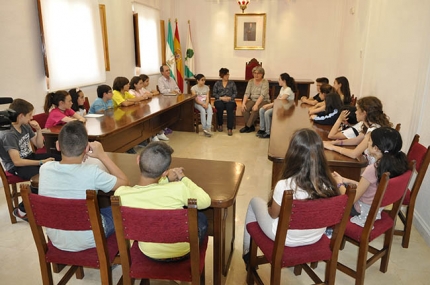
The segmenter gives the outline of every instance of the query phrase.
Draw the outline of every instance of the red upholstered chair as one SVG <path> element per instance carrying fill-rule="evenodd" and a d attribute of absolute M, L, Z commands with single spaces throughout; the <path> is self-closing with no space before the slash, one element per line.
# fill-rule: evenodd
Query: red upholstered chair
<path fill-rule="evenodd" d="M 203 243 L 199 245 L 197 219 L 197 204 L 195 199 L 188 199 L 188 209 L 168 210 L 159 210 L 143 209 L 120 206 L 120 197 L 112 196 L 111 202 L 123 273 L 123 285 L 133 284 L 135 279 L 142 279 L 141 284 L 149 284 L 149 279 L 161 279 L 187 281 L 193 284 L 204 284 L 205 271 L 204 266 L 208 238 L 205 239 Z M 190 258 L 181 261 L 173 262 L 163 262 L 155 261 L 145 256 L 140 250 L 138 246 L 138 241 L 164 243 L 188 242 L 190 245 Z"/>
<path fill-rule="evenodd" d="M 388 172 L 384 173 L 381 178 L 364 227 L 355 224 L 349 221 L 346 227 L 342 249 L 346 240 L 359 247 L 356 270 L 353 269 L 339 262 L 337 268 L 348 275 L 356 279 L 355 285 L 364 284 L 365 274 L 366 269 L 381 258 L 380 271 L 384 273 L 387 271 L 391 249 L 392 241 L 395 228 L 395 221 L 405 195 L 407 187 L 413 171 L 409 170 L 401 175 L 390 179 Z M 370 246 L 370 242 L 382 235 L 384 235 L 383 247 L 380 249 Z M 388 211 L 382 211 L 381 219 L 375 221 L 379 207 L 385 207 L 392 204 L 392 208 Z M 373 255 L 367 260 L 368 253 Z"/>
<path fill-rule="evenodd" d="M 33 115 L 33 120 L 37 121 L 40 127 L 43 129 L 45 128 L 46 122 L 48 118 L 49 114 L 47 113 L 38 113 L 40 114 Z M 46 153 L 46 147 L 42 147 L 42 148 L 35 150 L 36 153 Z"/>
<path fill-rule="evenodd" d="M 100 268 L 101 284 L 112 284 L 112 280 L 111 267 L 112 263 L 119 263 L 119 258 L 115 258 L 118 252 L 117 243 L 115 233 L 106 239 L 104 235 L 102 224 L 95 191 L 91 190 L 87 191 L 87 200 L 81 199 L 63 199 L 47 197 L 42 196 L 31 193 L 28 185 L 21 185 L 21 191 L 28 218 L 38 252 L 43 284 L 53 284 L 51 266 L 51 262 L 56 273 L 62 270 L 65 265 L 72 265 L 58 284 L 66 284 L 75 273 L 77 279 L 82 279 L 84 275 L 83 267 Z M 82 231 L 85 230 L 93 230 L 96 244 L 96 248 L 89 249 L 77 252 L 64 251 L 57 248 L 48 240 L 45 237 L 42 227 L 46 227 L 64 230 Z"/>
<path fill-rule="evenodd" d="M 90 105 L 88 97 L 85 97 L 84 106 L 83 104 L 85 111 L 86 109 L 86 113 L 88 114 L 90 107 Z"/>
<path fill-rule="evenodd" d="M 257 66 L 262 66 L 262 62 L 258 62 L 258 60 L 254 58 L 253 58 L 248 62 L 246 63 L 245 72 L 245 80 L 249 80 L 253 78 L 252 69 Z"/>
<path fill-rule="evenodd" d="M 402 248 L 408 248 L 413 220 L 413 217 L 416 199 L 422 183 L 426 174 L 430 160 L 430 146 L 426 147 L 419 143 L 419 139 L 420 135 L 416 134 L 412 142 L 407 155 L 409 161 L 416 161 L 416 166 L 417 174 L 411 190 L 408 189 L 405 197 L 403 201 L 403 206 L 407 207 L 405 214 L 401 209 L 399 212 L 399 216 L 404 226 L 402 230 L 396 230 L 394 234 L 402 236 Z"/>
<path fill-rule="evenodd" d="M 317 283 L 323 283 L 307 263 L 314 263 L 324 260 L 327 264 L 325 274 L 325 284 L 334 284 L 335 280 L 336 268 L 338 254 L 346 224 L 349 219 L 349 214 L 352 207 L 355 195 L 355 185 L 348 187 L 346 194 L 330 198 L 311 200 L 293 200 L 293 191 L 289 190 L 284 192 L 279 218 L 275 241 L 270 240 L 260 228 L 257 222 L 250 223 L 246 225 L 247 229 L 251 236 L 250 259 L 247 275 L 247 284 L 254 284 L 254 281 L 262 285 L 262 282 L 256 271 L 258 264 L 271 263 L 271 279 L 270 284 L 280 284 L 281 268 L 295 266 L 294 273 L 300 276 L 302 268 Z M 334 226 L 331 240 L 324 233 L 322 237 L 318 242 L 311 245 L 295 247 L 284 246 L 287 233 L 289 229 L 311 229 Z M 263 256 L 257 256 L 257 246 L 263 252 Z"/>
<path fill-rule="evenodd" d="M 8 210 L 10 217 L 11 223 L 13 224 L 17 222 L 16 218 L 13 214 L 13 210 L 18 207 L 19 203 L 18 199 L 21 195 L 17 188 L 17 183 L 28 182 L 13 174 L 6 171 L 5 170 L 2 163 L 1 164 L 0 174 L 5 194 L 6 201 L 8 206 Z"/>

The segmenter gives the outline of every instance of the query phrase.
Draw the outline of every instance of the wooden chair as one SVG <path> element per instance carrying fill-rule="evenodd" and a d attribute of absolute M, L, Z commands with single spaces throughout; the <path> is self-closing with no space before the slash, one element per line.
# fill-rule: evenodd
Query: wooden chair
<path fill-rule="evenodd" d="M 6 201 L 11 222 L 13 224 L 17 222 L 16 218 L 13 214 L 13 210 L 18 207 L 19 203 L 19 199 L 18 199 L 21 195 L 17 188 L 17 183 L 30 182 L 25 180 L 24 180 L 17 176 L 11 173 L 7 172 L 4 168 L 2 162 L 0 169 L 0 174 L 5 194 Z"/>
<path fill-rule="evenodd" d="M 85 97 L 84 106 L 83 104 L 85 111 L 86 109 L 86 113 L 88 114 L 90 107 L 90 105 L 88 97 Z"/>
<path fill-rule="evenodd" d="M 200 111 L 195 108 L 194 107 L 193 118 L 195 129 L 196 134 L 200 133 L 199 132 L 199 125 L 201 125 Z M 215 133 L 216 129 L 216 116 L 217 110 L 213 106 L 212 104 L 212 109 L 213 113 L 212 118 L 212 127 Z"/>
<path fill-rule="evenodd" d="M 349 221 L 347 224 L 342 245 L 342 250 L 346 240 L 359 247 L 356 269 L 356 271 L 338 261 L 337 268 L 348 275 L 356 279 L 355 285 L 364 284 L 366 269 L 376 262 L 376 261 L 381 258 L 380 271 L 384 273 L 387 272 L 390 255 L 393 236 L 395 228 L 395 222 L 406 192 L 407 187 L 413 171 L 409 170 L 401 175 L 390 179 L 388 172 L 384 173 L 381 178 L 366 221 L 364 227 L 362 227 Z M 380 249 L 370 246 L 370 242 L 382 235 L 384 235 L 383 247 Z M 382 211 L 380 220 L 375 220 L 380 207 L 384 207 L 393 204 L 391 210 L 387 211 Z M 367 260 L 368 253 L 373 255 Z"/>
<path fill-rule="evenodd" d="M 33 120 L 37 121 L 40 127 L 43 129 L 45 128 L 46 122 L 48 118 L 49 114 L 47 113 L 38 113 L 40 114 L 33 115 Z M 37 153 L 47 153 L 45 145 L 44 147 L 37 149 L 34 150 L 36 154 Z"/>
<path fill-rule="evenodd" d="M 64 199 L 47 197 L 30 193 L 29 185 L 21 185 L 21 191 L 29 222 L 38 252 L 43 284 L 53 284 L 51 265 L 53 263 L 54 272 L 58 273 L 67 265 L 72 265 L 65 274 L 58 284 L 66 284 L 75 273 L 77 279 L 82 279 L 84 275 L 83 267 L 100 268 L 101 284 L 112 284 L 111 264 L 115 263 L 119 263 L 119 257 L 115 258 L 118 252 L 116 238 L 114 234 L 107 238 L 105 238 L 103 229 L 95 191 L 91 190 L 87 191 L 87 199 Z M 55 247 L 50 241 L 46 239 L 42 227 L 74 231 L 93 230 L 96 246 L 97 247 L 77 252 L 64 251 Z"/>
<path fill-rule="evenodd" d="M 245 70 L 245 80 L 249 80 L 253 78 L 252 69 L 257 66 L 262 66 L 262 62 L 258 62 L 258 60 L 254 58 L 253 58 L 248 62 L 246 63 Z"/>
<path fill-rule="evenodd" d="M 353 93 L 351 96 L 351 101 L 350 105 L 352 106 L 356 106 L 357 97 L 353 96 L 355 95 Z"/>
<path fill-rule="evenodd" d="M 327 263 L 324 284 L 334 284 L 335 280 L 336 268 L 338 254 L 346 224 L 349 219 L 349 215 L 352 207 L 355 195 L 355 185 L 348 187 L 346 194 L 326 199 L 308 200 L 293 200 L 293 191 L 289 190 L 284 192 L 279 218 L 275 241 L 270 240 L 260 228 L 257 222 L 250 223 L 246 225 L 247 229 L 251 236 L 250 259 L 250 263 L 247 272 L 247 284 L 254 284 L 254 280 L 259 284 L 263 284 L 256 270 L 259 264 L 271 263 L 271 273 L 270 284 L 280 284 L 281 268 L 286 267 L 295 266 L 294 271 L 295 275 L 300 275 L 302 268 L 311 277 L 314 282 L 321 283 L 323 282 L 315 273 L 307 263 L 314 263 L 323 259 Z M 284 245 L 289 228 L 299 230 L 320 228 L 333 226 L 333 234 L 330 240 L 324 233 L 319 241 L 314 244 L 296 247 L 289 247 Z M 263 252 L 263 256 L 257 256 L 257 246 Z"/>
<path fill-rule="evenodd" d="M 428 167 L 430 160 L 430 146 L 426 147 L 419 143 L 419 139 L 420 135 L 416 134 L 412 142 L 407 155 L 409 161 L 416 161 L 416 166 L 417 174 L 411 190 L 408 189 L 405 197 L 403 201 L 403 206 L 407 206 L 405 214 L 401 209 L 398 214 L 404 226 L 402 230 L 395 230 L 394 234 L 402 236 L 402 248 L 408 248 L 413 220 L 414 211 L 416 199 L 422 183 L 425 177 Z"/>
<path fill-rule="evenodd" d="M 206 237 L 203 243 L 199 245 L 197 219 L 197 203 L 195 199 L 188 199 L 188 209 L 166 210 L 143 209 L 120 206 L 120 197 L 112 196 L 111 202 L 123 273 L 123 285 L 134 284 L 134 279 L 142 279 L 141 284 L 149 284 L 149 279 L 157 279 L 178 280 L 190 282 L 193 284 L 204 284 L 205 271 L 204 266 L 208 238 Z M 140 250 L 138 246 L 138 241 L 164 243 L 188 242 L 190 245 L 190 258 L 181 261 L 173 262 L 163 262 L 155 261 L 145 256 Z"/>
<path fill-rule="evenodd" d="M 401 123 L 398 123 L 397 125 L 396 123 L 395 130 L 400 131 L 401 127 Z"/>

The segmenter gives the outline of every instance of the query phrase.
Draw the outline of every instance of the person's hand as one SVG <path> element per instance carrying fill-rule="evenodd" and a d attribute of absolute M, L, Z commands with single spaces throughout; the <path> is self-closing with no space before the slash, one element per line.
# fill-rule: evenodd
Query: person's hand
<path fill-rule="evenodd" d="M 303 102 L 305 102 L 307 98 L 306 96 L 303 96 L 299 99 Z"/>
<path fill-rule="evenodd" d="M 246 105 L 242 103 L 242 112 L 245 112 L 247 110 Z"/>
<path fill-rule="evenodd" d="M 332 174 L 332 175 L 337 184 L 344 183 L 344 178 L 339 174 L 335 171 Z"/>
<path fill-rule="evenodd" d="M 41 130 L 41 128 L 37 121 L 33 120 L 32 119 L 29 123 L 31 127 L 37 131 Z"/>
<path fill-rule="evenodd" d="M 348 110 L 343 110 L 340 114 L 338 119 L 342 121 L 343 122 L 348 120 L 348 115 L 349 117 L 350 111 Z"/>
<path fill-rule="evenodd" d="M 184 172 L 184 168 L 180 167 L 176 168 L 173 168 L 173 170 L 176 174 L 178 181 L 182 179 L 185 175 Z"/>
<path fill-rule="evenodd" d="M 310 115 L 310 119 L 314 120 L 317 116 L 314 114 L 312 115 Z"/>
<path fill-rule="evenodd" d="M 265 110 L 266 110 L 270 109 L 270 105 L 272 104 L 266 104 L 261 107 Z"/>
<path fill-rule="evenodd" d="M 51 157 L 49 158 L 47 158 L 43 160 L 42 161 L 43 164 L 50 161 L 54 161 L 55 159 Z"/>
<path fill-rule="evenodd" d="M 220 97 L 221 100 L 225 102 L 229 102 L 230 101 L 230 97 L 227 96 L 224 96 Z"/>
<path fill-rule="evenodd" d="M 94 142 L 89 142 L 89 150 L 87 153 L 87 154 L 89 157 L 98 158 L 103 155 L 105 154 L 105 152 L 101 143 L 97 141 L 92 141 Z"/>
<path fill-rule="evenodd" d="M 178 181 L 177 175 L 175 171 L 173 169 L 169 169 L 167 175 L 167 177 L 170 183 L 171 182 Z"/>
<path fill-rule="evenodd" d="M 334 145 L 333 141 L 323 141 L 324 147 L 325 149 L 332 150 L 334 149 Z"/>
<path fill-rule="evenodd" d="M 254 104 L 253 108 L 252 106 L 252 111 L 258 111 L 258 105 L 256 104 Z"/>
<path fill-rule="evenodd" d="M 203 106 L 206 110 L 208 107 L 208 103 L 203 103 Z"/>
<path fill-rule="evenodd" d="M 81 119 L 78 120 L 84 123 L 86 122 L 86 120 L 83 116 Z"/>

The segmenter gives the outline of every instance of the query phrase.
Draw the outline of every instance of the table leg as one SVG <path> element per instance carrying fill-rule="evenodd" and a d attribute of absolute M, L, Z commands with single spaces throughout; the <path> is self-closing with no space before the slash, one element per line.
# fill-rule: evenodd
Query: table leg
<path fill-rule="evenodd" d="M 214 208 L 213 211 L 213 281 L 215 285 L 220 285 L 222 277 L 221 275 L 222 267 L 222 239 L 223 235 L 222 216 L 223 208 Z"/>

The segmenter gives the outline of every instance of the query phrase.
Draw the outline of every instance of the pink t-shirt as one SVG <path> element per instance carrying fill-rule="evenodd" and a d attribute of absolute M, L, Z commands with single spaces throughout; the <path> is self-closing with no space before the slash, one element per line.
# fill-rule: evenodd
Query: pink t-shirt
<path fill-rule="evenodd" d="M 357 211 L 360 211 L 360 206 L 358 202 L 360 201 L 363 203 L 370 205 L 372 204 L 373 200 L 377 190 L 378 184 L 378 177 L 377 179 L 375 164 L 371 164 L 366 167 L 361 176 L 367 180 L 370 184 L 366 191 L 363 194 L 355 204 L 354 206 Z"/>
<path fill-rule="evenodd" d="M 52 109 L 49 114 L 48 118 L 45 125 L 45 128 L 49 128 L 54 126 L 59 125 L 65 124 L 65 122 L 61 121 L 64 117 L 72 117 L 75 113 L 76 112 L 71 109 L 66 109 L 64 112 L 62 111 L 57 107 L 57 108 Z"/>

